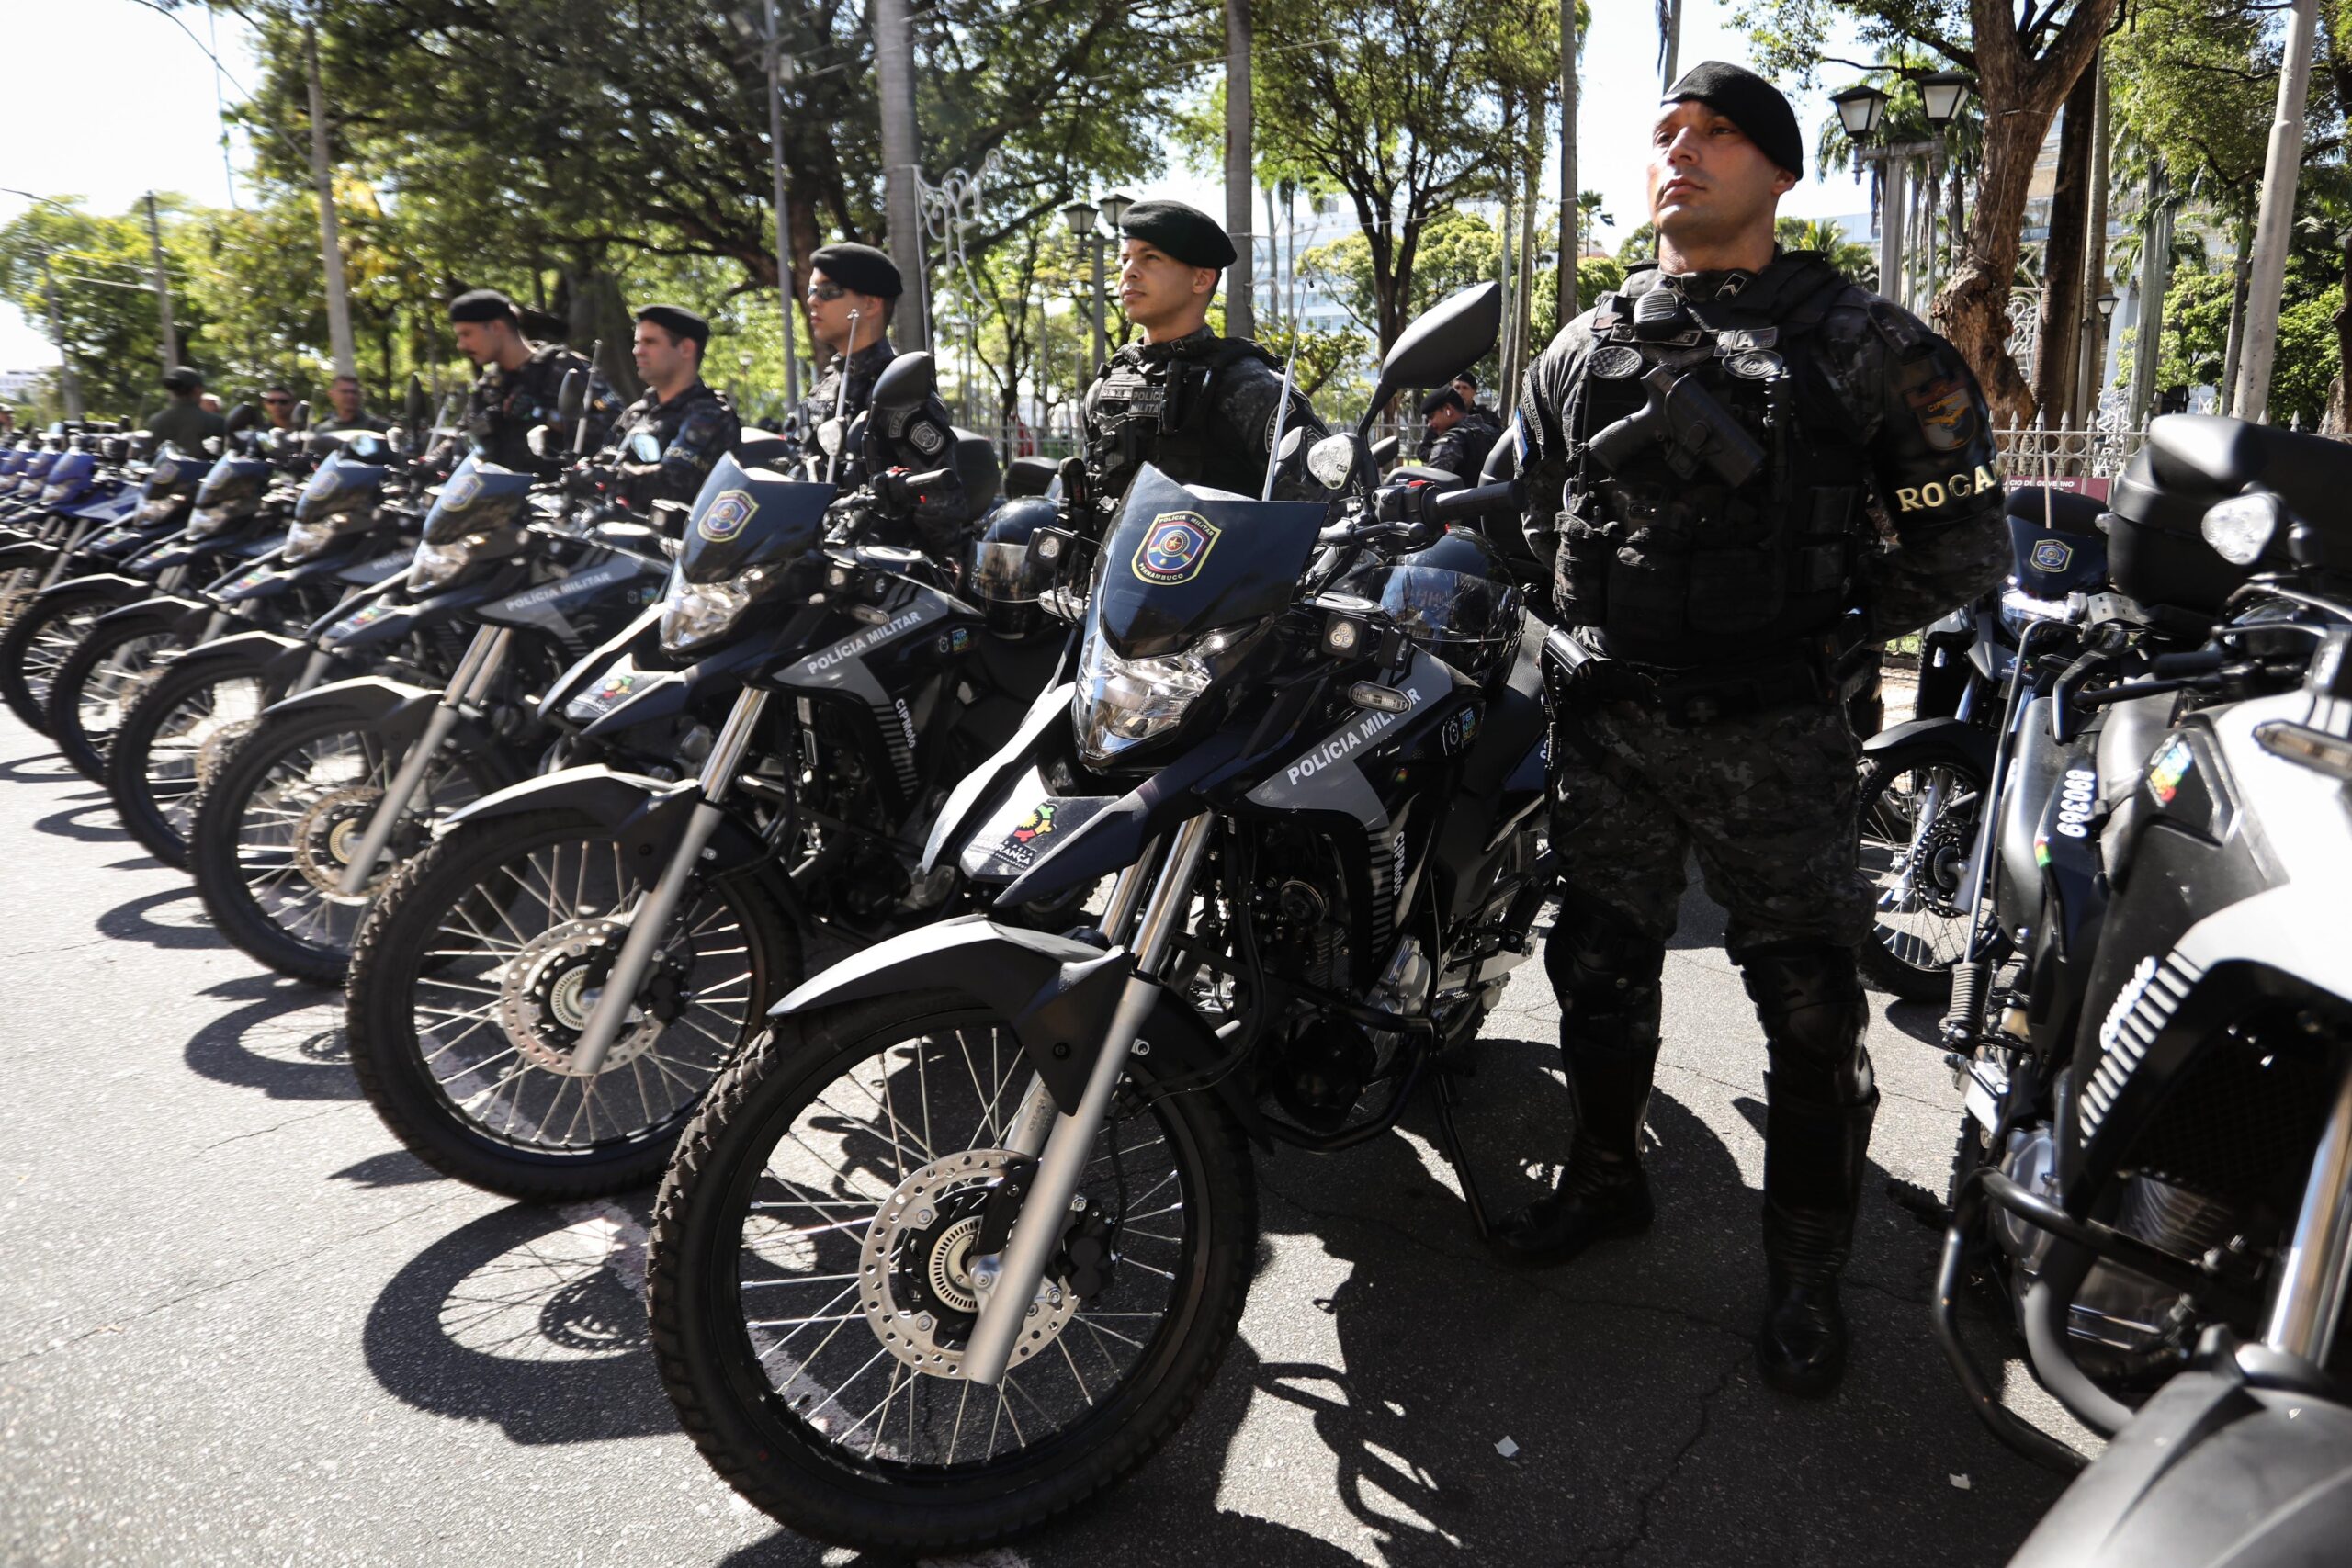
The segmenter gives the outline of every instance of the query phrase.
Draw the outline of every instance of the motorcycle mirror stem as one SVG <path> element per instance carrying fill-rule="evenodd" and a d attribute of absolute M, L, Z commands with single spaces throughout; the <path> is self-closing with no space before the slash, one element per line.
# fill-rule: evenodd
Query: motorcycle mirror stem
<path fill-rule="evenodd" d="M 581 384 L 579 407 L 575 410 L 572 451 L 574 456 L 585 456 L 588 450 L 590 425 L 588 412 L 593 402 L 593 383 L 596 365 L 602 355 L 604 339 L 594 339 L 589 358 L 589 368 Z"/>
<path fill-rule="evenodd" d="M 842 419 L 845 406 L 848 379 L 847 368 L 844 365 L 841 380 L 837 388 L 836 405 L 832 417 L 837 421 Z M 839 450 L 829 453 L 824 482 L 832 483 L 836 481 L 839 459 Z M 850 313 L 850 352 L 854 353 L 857 339 L 857 331 L 861 315 L 860 311 L 854 310 Z"/>

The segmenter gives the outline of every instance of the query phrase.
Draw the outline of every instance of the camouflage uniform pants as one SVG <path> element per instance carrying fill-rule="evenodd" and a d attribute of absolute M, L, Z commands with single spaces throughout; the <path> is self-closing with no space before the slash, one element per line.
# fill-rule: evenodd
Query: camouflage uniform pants
<path fill-rule="evenodd" d="M 1728 911 L 1726 946 L 1734 957 L 1769 943 L 1803 941 L 1854 946 L 1870 935 L 1873 901 L 1858 866 L 1859 748 L 1840 707 L 1823 703 L 1683 726 L 1633 702 L 1604 702 L 1562 716 L 1563 733 L 1555 746 L 1551 838 L 1570 890 L 1618 911 L 1642 936 L 1663 943 L 1675 931 L 1689 856 L 1694 851 L 1709 894 Z"/>

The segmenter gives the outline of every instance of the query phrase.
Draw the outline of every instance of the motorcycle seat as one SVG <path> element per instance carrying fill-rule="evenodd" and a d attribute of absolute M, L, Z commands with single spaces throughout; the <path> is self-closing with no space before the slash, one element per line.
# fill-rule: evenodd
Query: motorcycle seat
<path fill-rule="evenodd" d="M 1525 621 L 1515 659 L 1501 686 L 1487 705 L 1484 724 L 1465 763 L 1462 783 L 1464 793 L 1489 796 L 1498 792 L 1515 766 L 1542 738 L 1547 723 L 1541 658 L 1544 625 L 1532 619 Z"/>

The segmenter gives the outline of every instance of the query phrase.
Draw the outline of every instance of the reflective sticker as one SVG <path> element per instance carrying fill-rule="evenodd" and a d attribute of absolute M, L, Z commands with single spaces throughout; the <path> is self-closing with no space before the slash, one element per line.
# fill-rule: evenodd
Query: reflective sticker
<path fill-rule="evenodd" d="M 699 535 L 712 543 L 725 543 L 736 537 L 742 530 L 755 511 L 755 502 L 749 492 L 741 490 L 729 490 L 713 498 L 696 525 Z"/>
<path fill-rule="evenodd" d="M 1642 355 L 1637 349 L 1626 344 L 1609 344 L 1597 349 L 1589 361 L 1590 372 L 1595 377 L 1612 379 L 1631 378 L 1642 368 Z"/>
<path fill-rule="evenodd" d="M 2071 560 L 2072 547 L 2060 540 L 2047 539 L 2036 543 L 2030 553 L 2029 558 L 2031 565 L 2039 570 L 2053 573 L 2064 571 Z"/>
<path fill-rule="evenodd" d="M 971 634 L 969 627 L 958 626 L 941 633 L 936 640 L 935 647 L 937 652 L 944 655 L 962 654 L 970 647 Z"/>
<path fill-rule="evenodd" d="M 1952 451 L 1963 446 L 1975 435 L 1977 426 L 1974 406 L 1963 379 L 1951 375 L 1905 391 L 1906 400 L 1929 447 L 1939 451 Z"/>
<path fill-rule="evenodd" d="M 350 636 L 391 614 L 393 606 L 387 603 L 378 602 L 365 606 L 337 623 L 325 634 L 328 641 Z"/>
<path fill-rule="evenodd" d="M 2195 761 L 2193 750 L 2185 737 L 2174 736 L 2150 762 L 2146 781 L 2149 790 L 2162 806 L 2170 806 L 2182 782 L 2193 769 Z"/>
<path fill-rule="evenodd" d="M 1007 837 L 1010 843 L 1025 846 L 1053 832 L 1057 807 L 1056 802 L 1046 801 L 1040 804 L 1009 831 Z"/>
<path fill-rule="evenodd" d="M 1156 517 L 1138 547 L 1130 567 L 1136 580 L 1169 587 L 1190 581 L 1198 574 L 1220 531 L 1198 513 L 1184 511 L 1162 513 Z"/>
<path fill-rule="evenodd" d="M 612 674 L 599 686 L 594 695 L 601 702 L 611 702 L 627 695 L 632 691 L 639 678 L 637 672 L 631 671 Z"/>
<path fill-rule="evenodd" d="M 457 476 L 445 489 L 440 499 L 441 507 L 450 511 L 460 511 L 469 506 L 481 494 L 483 486 L 480 475 L 471 471 Z"/>

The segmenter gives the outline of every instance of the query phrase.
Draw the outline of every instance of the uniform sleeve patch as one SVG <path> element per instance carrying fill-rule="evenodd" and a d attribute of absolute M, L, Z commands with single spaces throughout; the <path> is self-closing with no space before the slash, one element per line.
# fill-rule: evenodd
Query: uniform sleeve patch
<path fill-rule="evenodd" d="M 927 457 L 936 455 L 945 446 L 945 437 L 936 425 L 927 420 L 917 420 L 907 430 L 907 437 L 914 446 Z"/>
<path fill-rule="evenodd" d="M 1976 434 L 1977 421 L 1974 404 L 1965 382 L 1957 376 L 1945 376 L 1907 390 L 1904 394 L 1928 446 L 1938 451 L 1954 451 L 1967 446 Z"/>

